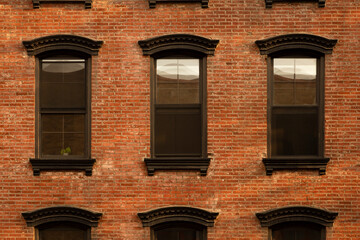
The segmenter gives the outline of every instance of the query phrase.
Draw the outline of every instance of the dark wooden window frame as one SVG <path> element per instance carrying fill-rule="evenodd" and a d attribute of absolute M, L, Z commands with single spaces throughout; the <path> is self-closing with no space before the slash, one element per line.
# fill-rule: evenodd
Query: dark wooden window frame
<path fill-rule="evenodd" d="M 72 35 L 53 35 L 45 37 L 39 38 L 29 41 L 24 41 L 23 43 L 29 56 L 36 56 L 36 68 L 35 72 L 36 84 L 36 118 L 35 116 L 36 125 L 35 158 L 29 160 L 32 165 L 34 176 L 40 176 L 40 171 L 57 170 L 76 170 L 85 171 L 87 176 L 92 176 L 92 169 L 96 159 L 90 159 L 91 153 L 91 142 L 90 138 L 91 134 L 90 128 L 91 98 L 91 56 L 96 56 L 102 44 L 102 41 L 96 41 L 83 37 Z M 84 157 L 76 157 L 72 156 L 64 157 L 60 156 L 48 157 L 41 156 L 39 140 L 40 136 L 40 122 L 39 95 L 40 60 L 45 56 L 50 56 L 59 52 L 78 55 L 83 57 L 87 65 L 86 70 L 86 87 L 87 100 L 86 119 L 86 153 Z"/>
<path fill-rule="evenodd" d="M 206 176 L 210 160 L 207 155 L 207 136 L 206 91 L 206 87 L 207 79 L 206 75 L 207 55 L 213 55 L 216 47 L 219 41 L 188 34 L 172 34 L 153 38 L 141 41 L 138 42 L 143 51 L 143 54 L 151 56 L 150 62 L 151 80 L 150 78 L 151 100 L 151 158 L 144 159 L 149 176 L 152 176 L 156 170 L 199 170 L 202 176 Z M 200 61 L 200 72 L 202 76 L 200 80 L 202 87 L 200 95 L 201 111 L 201 128 L 202 135 L 201 148 L 201 156 L 197 157 L 157 157 L 154 150 L 155 143 L 154 140 L 154 131 L 155 125 L 154 121 L 155 101 L 156 60 L 160 57 L 170 56 L 176 53 L 185 53 L 191 53 L 190 56 L 196 56 Z"/>
<path fill-rule="evenodd" d="M 207 211 L 207 210 L 185 206 L 168 206 L 170 207 L 165 207 L 151 210 L 146 212 L 138 213 L 138 216 L 142 222 L 143 227 L 151 227 L 151 240 L 155 240 L 155 234 L 156 230 L 168 227 L 173 227 L 180 223 L 184 223 L 188 226 L 193 225 L 194 229 L 202 231 L 202 240 L 207 240 L 207 227 L 214 227 L 214 222 L 217 217 L 219 213 Z"/>
<path fill-rule="evenodd" d="M 43 3 L 68 3 L 66 2 L 75 3 L 84 3 L 85 7 L 85 9 L 90 9 L 92 6 L 92 0 L 33 0 L 33 8 L 36 9 L 40 8 L 40 4 Z"/>
<path fill-rule="evenodd" d="M 325 157 L 324 156 L 324 95 L 325 61 L 325 54 L 330 54 L 337 41 L 309 34 L 288 34 L 274 37 L 263 40 L 259 40 L 255 42 L 259 48 L 262 55 L 267 55 L 268 87 L 268 112 L 267 116 L 268 130 L 268 158 L 264 158 L 263 162 L 265 166 L 267 175 L 272 175 L 274 169 L 318 169 L 320 175 L 325 174 L 326 166 L 330 159 Z M 318 116 L 319 141 L 318 145 L 319 147 L 317 156 L 293 156 L 275 157 L 271 155 L 271 134 L 270 130 L 271 122 L 272 94 L 273 62 L 273 58 L 279 56 L 291 56 L 298 53 L 299 51 L 309 53 L 318 59 L 318 73 L 319 85 L 318 94 Z"/>
<path fill-rule="evenodd" d="M 208 4 L 209 0 L 149 0 L 149 7 L 152 8 L 156 8 L 156 4 L 160 2 L 173 2 L 177 3 L 182 2 L 197 2 L 201 3 L 201 7 L 204 8 L 208 8 Z"/>
<path fill-rule="evenodd" d="M 300 222 L 315 224 L 313 225 L 321 226 L 321 240 L 326 240 L 326 227 L 332 227 L 334 221 L 338 214 L 338 213 L 329 211 L 322 209 L 306 206 L 288 206 L 269 210 L 264 212 L 256 213 L 256 216 L 260 222 L 262 227 L 268 227 L 269 230 L 268 239 L 272 240 L 272 229 L 285 223 L 302 223 Z"/>
<path fill-rule="evenodd" d="M 321 8 L 325 7 L 325 1 L 327 0 L 265 0 L 265 4 L 266 8 L 272 8 L 272 4 L 275 2 L 318 2 L 318 7 Z"/>
<path fill-rule="evenodd" d="M 97 227 L 99 220 L 103 214 L 101 213 L 93 212 L 88 210 L 71 206 L 54 206 L 56 207 L 51 207 L 39 209 L 32 211 L 21 213 L 26 222 L 28 227 L 35 227 L 35 240 L 41 240 L 39 237 L 39 230 L 60 224 L 67 223 L 78 227 L 86 230 L 86 234 L 87 240 L 91 240 L 91 227 Z"/>

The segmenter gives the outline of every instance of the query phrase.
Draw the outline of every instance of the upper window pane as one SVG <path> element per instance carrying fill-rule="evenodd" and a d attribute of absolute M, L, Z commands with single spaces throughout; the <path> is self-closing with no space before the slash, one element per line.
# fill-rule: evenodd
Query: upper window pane
<path fill-rule="evenodd" d="M 154 228 L 154 234 L 155 238 L 152 240 L 204 240 L 204 236 L 206 232 L 206 228 L 200 225 L 188 222 L 170 222 L 168 223 L 162 224 L 155 227 Z"/>
<path fill-rule="evenodd" d="M 195 104 L 200 102 L 199 97 L 199 59 L 158 59 L 157 62 L 156 72 L 157 76 L 156 83 L 156 104 Z"/>
<path fill-rule="evenodd" d="M 40 108 L 85 108 L 86 104 L 85 81 L 85 61 L 82 59 L 46 59 L 42 60 L 40 83 Z"/>
<path fill-rule="evenodd" d="M 290 223 L 281 224 L 277 226 L 274 227 L 272 231 L 272 240 L 321 240 L 321 232 L 322 226 L 311 223 L 303 222 L 288 222 Z"/>
<path fill-rule="evenodd" d="M 47 227 L 42 229 L 39 229 L 39 240 L 87 240 L 87 229 L 84 227 L 77 227 L 76 228 L 77 224 L 67 223 L 63 223 L 56 225 L 51 223 L 51 227 Z"/>
<path fill-rule="evenodd" d="M 273 105 L 312 105 L 316 104 L 316 90 L 317 68 L 317 58 L 274 58 L 274 70 L 273 92 L 274 90 L 273 99 Z"/>

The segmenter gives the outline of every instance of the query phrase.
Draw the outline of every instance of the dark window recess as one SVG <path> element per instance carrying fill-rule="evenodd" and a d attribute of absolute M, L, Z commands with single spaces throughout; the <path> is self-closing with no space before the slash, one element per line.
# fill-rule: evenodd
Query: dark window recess
<path fill-rule="evenodd" d="M 155 120 L 155 131 L 154 135 L 155 141 L 155 156 L 159 157 L 164 156 L 201 156 L 201 108 L 199 96 L 199 80 L 200 76 L 199 59 L 157 59 L 156 64 L 156 87 Z"/>
<path fill-rule="evenodd" d="M 52 222 L 54 223 L 40 225 L 37 229 L 38 237 L 36 240 L 86 240 L 90 239 L 90 228 L 84 225 L 71 222 Z"/>
<path fill-rule="evenodd" d="M 151 8 L 155 8 L 157 3 L 160 3 L 165 2 L 165 3 L 169 2 L 180 3 L 180 2 L 184 3 L 193 2 L 197 2 L 201 3 L 202 8 L 208 8 L 208 4 L 209 0 L 148 0 L 149 2 L 149 7 Z"/>
<path fill-rule="evenodd" d="M 86 132 L 87 128 L 86 123 L 87 107 L 85 63 L 85 59 L 79 59 L 72 57 L 61 56 L 41 59 L 40 86 L 40 106 L 39 111 L 41 120 L 40 125 L 41 132 L 40 143 L 41 148 L 40 153 L 41 157 L 62 156 L 67 156 L 69 155 L 82 157 L 86 155 Z"/>
<path fill-rule="evenodd" d="M 323 230 L 325 233 L 325 227 L 321 226 L 322 225 L 312 223 L 304 222 L 286 222 L 288 223 L 284 223 L 276 225 L 272 227 L 272 240 L 323 240 L 322 235 Z"/>
<path fill-rule="evenodd" d="M 325 7 L 325 4 L 326 0 L 265 0 L 266 9 L 267 8 L 272 8 L 273 3 L 280 2 L 286 2 L 290 3 L 297 2 L 316 2 L 318 3 L 318 7 Z"/>
<path fill-rule="evenodd" d="M 318 101 L 319 95 L 317 71 L 317 58 L 273 58 L 272 98 L 271 105 L 271 157 L 282 156 L 318 156 L 319 150 L 319 108 Z"/>
<path fill-rule="evenodd" d="M 154 226 L 152 231 L 153 231 L 154 238 L 151 240 L 205 240 L 204 235 L 204 233 L 206 237 L 206 228 L 200 225 L 192 223 L 188 223 L 174 222 L 175 223 L 171 223 L 163 224 L 158 226 Z"/>

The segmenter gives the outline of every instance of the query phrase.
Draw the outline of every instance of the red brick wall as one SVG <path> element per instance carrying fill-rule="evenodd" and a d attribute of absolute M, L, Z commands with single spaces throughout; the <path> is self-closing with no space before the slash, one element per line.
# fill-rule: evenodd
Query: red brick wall
<path fill-rule="evenodd" d="M 34 238 L 34 229 L 26 225 L 22 212 L 58 205 L 72 205 L 103 213 L 98 227 L 92 229 L 92 239 L 150 240 L 149 228 L 143 228 L 137 213 L 168 205 L 188 205 L 220 213 L 213 227 L 208 228 L 208 240 L 238 239 L 267 240 L 267 228 L 261 227 L 254 213 L 283 206 L 302 205 L 322 208 L 339 213 L 333 227 L 327 228 L 327 240 L 360 239 L 360 120 L 360 2 L 356 0 L 326 0 L 326 8 L 319 8 L 315 2 L 291 3 L 274 3 L 272 9 L 266 9 L 264 0 L 209 0 L 209 8 L 203 9 L 199 3 L 157 4 L 156 9 L 149 9 L 147 0 L 93 0 L 92 9 L 85 10 L 83 4 L 42 4 L 40 9 L 33 9 L 31 0 L 0 0 L 0 240 L 30 240 Z M 308 33 L 339 40 L 332 54 L 326 55 L 325 104 L 325 155 L 331 158 L 325 175 L 319 176 L 317 171 L 275 171 L 272 176 L 267 176 L 261 160 L 267 153 L 267 68 L 265 56 L 260 55 L 254 41 L 286 33 Z M 142 55 L 142 51 L 137 42 L 152 37 L 174 33 L 187 33 L 220 40 L 214 56 L 208 57 L 208 151 L 212 159 L 207 176 L 203 177 L 197 172 L 181 171 L 174 172 L 158 171 L 148 177 L 143 159 L 150 156 L 150 57 Z M 92 157 L 97 160 L 93 170 L 93 176 L 85 176 L 83 172 L 41 172 L 40 176 L 34 176 L 28 159 L 35 157 L 35 58 L 28 56 L 22 41 L 55 34 L 72 34 L 105 41 L 98 55 L 92 58 Z"/>

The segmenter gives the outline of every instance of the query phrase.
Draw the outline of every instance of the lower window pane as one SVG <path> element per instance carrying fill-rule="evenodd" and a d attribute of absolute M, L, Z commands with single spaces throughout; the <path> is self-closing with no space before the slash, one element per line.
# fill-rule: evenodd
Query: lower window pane
<path fill-rule="evenodd" d="M 190 156 L 199 156 L 201 153 L 201 121 L 199 112 L 191 113 L 186 113 L 182 112 L 177 114 L 175 110 L 173 113 L 166 113 L 156 114 L 155 125 L 155 149 L 157 155 L 167 155 Z"/>
<path fill-rule="evenodd" d="M 60 133 L 48 133 L 44 132 L 43 131 L 41 141 L 42 139 L 42 154 L 45 155 L 60 155 L 61 153 L 61 149 L 63 148 L 62 139 L 62 134 Z"/>
<path fill-rule="evenodd" d="M 85 118 L 84 114 L 42 114 L 41 117 L 41 155 L 68 155 L 85 156 Z"/>
<path fill-rule="evenodd" d="M 318 120 L 317 113 L 284 114 L 278 114 L 272 113 L 271 134 L 271 148 L 272 156 L 314 155 L 318 155 Z"/>

